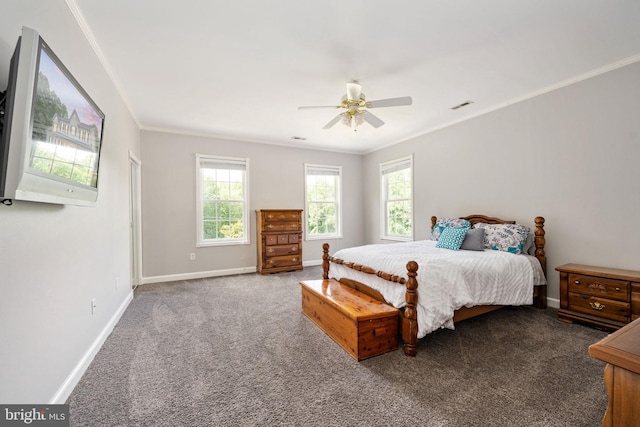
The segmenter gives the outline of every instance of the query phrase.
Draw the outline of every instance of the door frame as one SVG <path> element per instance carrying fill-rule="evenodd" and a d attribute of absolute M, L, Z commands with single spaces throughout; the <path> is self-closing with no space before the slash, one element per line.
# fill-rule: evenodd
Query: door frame
<path fill-rule="evenodd" d="M 141 219 L 141 170 L 142 162 L 129 150 L 129 230 L 130 252 L 130 274 L 131 286 L 133 289 L 142 283 L 142 242 Z"/>

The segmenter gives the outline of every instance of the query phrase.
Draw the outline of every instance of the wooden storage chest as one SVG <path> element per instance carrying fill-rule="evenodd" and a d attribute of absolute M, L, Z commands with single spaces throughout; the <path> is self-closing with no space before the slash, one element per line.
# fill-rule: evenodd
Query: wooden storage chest
<path fill-rule="evenodd" d="M 276 210 L 256 210 L 257 236 L 257 256 L 258 262 L 257 271 L 262 274 L 268 274 L 277 272 L 302 270 L 302 210 L 293 210 L 280 209 Z"/>
<path fill-rule="evenodd" d="M 302 312 L 348 353 L 358 361 L 397 349 L 398 343 L 398 332 L 399 310 L 359 292 L 336 281 L 330 280 L 312 280 L 300 282 L 302 297 Z"/>

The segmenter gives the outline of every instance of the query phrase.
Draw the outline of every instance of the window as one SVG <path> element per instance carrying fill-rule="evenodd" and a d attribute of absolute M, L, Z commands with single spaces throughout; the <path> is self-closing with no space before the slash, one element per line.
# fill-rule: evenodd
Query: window
<path fill-rule="evenodd" d="M 381 187 L 382 239 L 397 240 L 407 241 L 413 239 L 412 186 L 412 176 L 413 160 L 412 155 L 404 158 L 399 159 L 380 164 Z"/>
<path fill-rule="evenodd" d="M 198 246 L 206 246 L 236 244 L 249 244 L 248 181 L 248 170 L 249 160 L 245 159 L 205 156 L 201 155 L 196 155 L 197 181 L 197 200 Z"/>
<path fill-rule="evenodd" d="M 305 197 L 306 219 L 306 240 L 341 237 L 341 172 L 342 168 L 339 166 L 328 166 L 305 164 Z"/>

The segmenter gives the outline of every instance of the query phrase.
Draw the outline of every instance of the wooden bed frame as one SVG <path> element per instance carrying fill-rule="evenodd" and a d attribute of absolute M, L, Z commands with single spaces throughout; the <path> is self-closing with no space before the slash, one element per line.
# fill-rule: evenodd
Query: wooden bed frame
<path fill-rule="evenodd" d="M 406 266 L 407 270 L 407 279 L 368 267 L 339 259 L 329 255 L 329 243 L 323 243 L 323 279 L 329 279 L 329 267 L 331 262 L 345 266 L 364 273 L 375 275 L 383 279 L 406 286 L 406 292 L 405 296 L 406 306 L 401 315 L 401 332 L 404 343 L 404 351 L 407 356 L 416 356 L 418 339 L 417 309 L 418 293 L 417 295 L 418 282 L 416 278 L 419 265 L 414 261 L 409 261 Z M 546 257 L 544 248 L 545 244 L 544 218 L 539 216 L 534 219 L 535 227 L 534 236 L 535 256 L 539 261 L 546 277 Z M 485 306 L 480 305 L 469 308 L 464 307 L 456 311 L 454 317 L 454 322 L 460 321 L 486 313 L 504 307 L 499 305 Z M 382 294 L 363 283 L 346 278 L 340 280 L 340 282 L 376 299 L 386 303 Z M 514 224 L 515 221 L 503 220 L 499 218 L 476 214 L 460 218 L 468 220 L 472 224 L 480 223 L 497 224 Z M 546 308 L 546 285 L 535 286 L 533 295 L 534 301 L 533 305 L 538 308 Z M 432 230 L 436 223 L 437 217 L 431 216 Z"/>

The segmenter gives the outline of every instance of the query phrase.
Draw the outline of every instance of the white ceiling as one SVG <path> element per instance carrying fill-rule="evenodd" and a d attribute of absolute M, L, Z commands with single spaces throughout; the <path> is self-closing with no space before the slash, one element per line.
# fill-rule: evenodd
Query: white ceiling
<path fill-rule="evenodd" d="M 67 0 L 142 128 L 183 132 L 233 139 L 361 153 L 369 152 L 490 111 L 621 65 L 640 60 L 640 0 L 418 0 L 226 1 L 202 0 Z M 339 123 L 329 130 L 320 129 L 340 111 L 334 110 L 296 110 L 300 105 L 337 105 L 346 91 L 347 81 L 359 80 L 368 100 L 412 95 L 413 105 L 372 110 L 386 124 L 376 130 L 366 123 L 355 133 Z M 474 103 L 455 111 L 450 108 L 468 100 Z M 293 141 L 292 136 L 307 137 L 306 141 Z"/>

